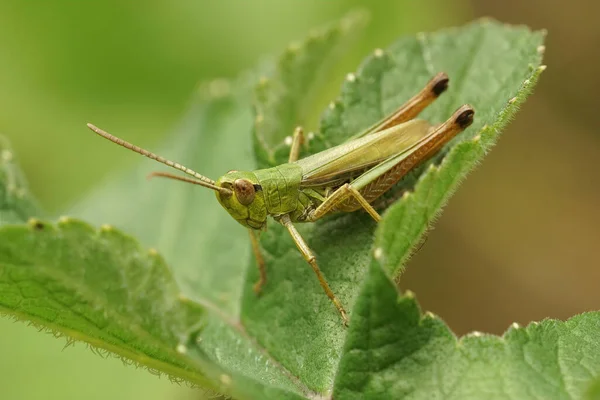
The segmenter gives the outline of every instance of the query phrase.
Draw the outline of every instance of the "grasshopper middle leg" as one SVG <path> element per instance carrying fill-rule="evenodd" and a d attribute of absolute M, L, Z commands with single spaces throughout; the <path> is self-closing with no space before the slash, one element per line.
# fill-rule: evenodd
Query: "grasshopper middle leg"
<path fill-rule="evenodd" d="M 261 293 L 263 287 L 266 283 L 267 279 L 265 262 L 261 252 L 259 242 L 256 234 L 254 230 L 248 229 L 249 234 L 251 242 L 253 252 L 256 260 L 259 271 L 259 279 L 253 287 L 254 292 L 258 295 Z"/>
<path fill-rule="evenodd" d="M 321 271 L 317 263 L 314 255 L 291 221 L 288 215 L 284 215 L 280 218 L 280 222 L 285 226 L 292 237 L 297 247 L 302 254 L 305 260 L 309 263 L 316 275 L 323 289 L 338 310 L 342 318 L 344 325 L 348 326 L 348 316 L 342 304 L 332 291 Z"/>

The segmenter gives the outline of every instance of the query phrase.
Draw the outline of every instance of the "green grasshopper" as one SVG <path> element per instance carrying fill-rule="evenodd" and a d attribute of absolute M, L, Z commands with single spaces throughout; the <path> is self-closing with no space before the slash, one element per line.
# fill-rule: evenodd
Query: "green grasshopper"
<path fill-rule="evenodd" d="M 164 172 L 153 172 L 150 176 L 164 177 L 199 185 L 214 190 L 218 201 L 234 219 L 249 230 L 253 252 L 257 261 L 260 277 L 253 290 L 259 294 L 266 282 L 266 268 L 261 252 L 256 232 L 266 229 L 268 215 L 287 228 L 299 251 L 314 271 L 323 289 L 338 310 L 345 325 L 348 325 L 348 316 L 342 304 L 331 289 L 320 269 L 313 253 L 294 225 L 295 222 L 314 222 L 333 212 L 352 212 L 363 208 L 378 223 L 382 218 L 371 204 L 417 165 L 428 159 L 450 140 L 473 123 L 474 111 L 470 105 L 463 105 L 444 123 L 434 126 L 423 120 L 413 119 L 447 89 L 449 80 L 445 73 L 439 73 L 418 93 L 392 114 L 342 144 L 299 160 L 299 152 L 304 140 L 303 130 L 299 126 L 293 133 L 288 163 L 269 168 L 252 171 L 230 171 L 216 181 L 210 179 L 178 163 L 166 159 L 114 136 L 90 124 L 89 128 L 100 136 L 128 149 L 190 175 L 194 179 Z"/>

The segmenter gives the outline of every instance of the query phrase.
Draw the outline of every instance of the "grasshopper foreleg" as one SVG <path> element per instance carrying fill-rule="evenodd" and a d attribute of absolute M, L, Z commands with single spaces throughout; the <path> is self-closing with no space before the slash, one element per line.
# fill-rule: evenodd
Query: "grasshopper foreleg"
<path fill-rule="evenodd" d="M 315 221 L 332 211 L 339 205 L 345 201 L 350 196 L 354 197 L 357 201 L 369 214 L 377 222 L 381 221 L 381 217 L 368 201 L 364 198 L 360 192 L 350 184 L 346 183 L 334 192 L 308 216 L 308 221 Z"/>
<path fill-rule="evenodd" d="M 348 317 L 346 312 L 340 301 L 334 294 L 317 264 L 315 256 L 295 227 L 292 223 L 288 215 L 283 215 L 279 220 L 288 230 L 297 247 L 302 254 L 304 258 L 310 265 L 317 276 L 320 284 L 327 295 L 334 304 L 341 315 L 344 325 L 348 326 Z"/>
<path fill-rule="evenodd" d="M 304 141 L 304 136 L 302 127 L 298 126 L 295 130 L 292 139 L 291 147 L 289 157 L 289 163 L 297 161 L 299 156 L 300 148 Z"/>
<path fill-rule="evenodd" d="M 266 283 L 267 278 L 266 275 L 266 269 L 265 264 L 260 248 L 259 244 L 258 239 L 254 230 L 248 229 L 250 237 L 252 248 L 257 264 L 259 271 L 259 279 L 253 287 L 254 292 L 258 295 L 261 293 L 263 287 Z"/>

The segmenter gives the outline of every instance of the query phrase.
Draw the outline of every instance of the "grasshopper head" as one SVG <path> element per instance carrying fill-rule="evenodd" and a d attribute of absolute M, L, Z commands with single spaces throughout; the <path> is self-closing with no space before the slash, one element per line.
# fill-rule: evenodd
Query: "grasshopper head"
<path fill-rule="evenodd" d="M 232 193 L 228 195 L 217 191 L 215 193 L 220 204 L 229 212 L 231 216 L 241 224 L 247 227 L 255 229 L 261 229 L 266 225 L 267 213 L 262 189 L 254 173 L 241 171 L 230 171 L 216 181 L 216 185 L 230 190 Z"/>
<path fill-rule="evenodd" d="M 153 172 L 148 177 L 162 177 L 181 181 L 205 187 L 215 191 L 218 201 L 239 223 L 249 228 L 260 229 L 266 227 L 267 212 L 262 188 L 254 173 L 246 172 L 230 171 L 216 182 L 180 164 L 157 155 L 114 136 L 88 123 L 89 128 L 100 136 L 114 143 L 189 175 L 194 179 L 165 172 Z"/>

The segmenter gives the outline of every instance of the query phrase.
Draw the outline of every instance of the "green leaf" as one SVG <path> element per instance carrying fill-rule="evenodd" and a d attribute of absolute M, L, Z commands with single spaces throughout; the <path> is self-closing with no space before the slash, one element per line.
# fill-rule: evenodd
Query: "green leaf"
<path fill-rule="evenodd" d="M 579 315 L 565 322 L 549 320 L 531 324 L 524 328 L 515 324 L 501 337 L 475 332 L 460 339 L 456 338 L 439 318 L 430 313 L 422 315 L 412 295 L 399 296 L 393 283 L 384 272 L 383 263 L 373 260 L 353 312 L 353 322 L 349 329 L 335 384 L 333 398 L 338 399 L 569 399 L 581 398 L 591 378 L 600 376 L 600 312 L 592 312 Z"/>
<path fill-rule="evenodd" d="M 15 156 L 6 138 L 0 135 L 0 226 L 6 224 L 24 222 L 34 215 L 38 215 L 37 205 L 31 196 L 29 192 L 25 178 L 15 161 Z"/>
<path fill-rule="evenodd" d="M 55 332 L 111 352 L 156 371 L 168 373 L 172 379 L 183 380 L 206 387 L 216 389 L 227 383 L 227 391 L 237 393 L 241 384 L 244 393 L 262 394 L 262 390 L 252 381 L 243 377 L 236 377 L 234 385 L 226 372 L 207 358 L 199 349 L 187 350 L 196 345 L 197 335 L 205 326 L 204 309 L 181 294 L 171 272 L 155 250 L 144 251 L 135 240 L 106 225 L 97 231 L 83 222 L 61 217 L 60 223 L 54 225 L 35 220 L 24 226 L 7 226 L 0 230 L 0 312 L 26 319 Z M 238 341 L 249 349 L 253 343 Z M 286 394 L 272 389 L 277 396 Z"/>
<path fill-rule="evenodd" d="M 476 123 L 439 154 L 444 154 L 461 143 L 471 143 L 484 125 L 501 124 L 515 111 L 508 101 L 515 105 L 523 99 L 540 71 L 542 33 L 533 33 L 525 28 L 513 28 L 489 22 L 472 24 L 462 29 L 404 38 L 385 51 L 376 51 L 343 86 L 341 95 L 323 115 L 321 137 L 310 143 L 310 150 L 318 151 L 322 145 L 333 145 L 369 126 L 398 107 L 418 90 L 437 72 L 446 71 L 451 77 L 451 89 L 423 114 L 435 123 L 445 120 L 462 103 L 471 103 L 477 111 Z M 295 252 L 293 243 L 280 226 L 271 226 L 261 241 L 269 265 L 270 289 L 258 300 L 250 290 L 250 284 L 258 278 L 255 270 L 250 270 L 244 298 L 243 321 L 251 333 L 260 338 L 271 354 L 317 391 L 327 393 L 333 386 L 346 333 L 338 327 L 339 317 L 316 283 L 305 263 Z M 439 180 L 426 165 L 402 183 L 404 187 L 415 191 L 390 207 L 376 232 L 376 242 L 387 270 L 396 274 L 431 218 L 424 210 L 434 214 L 464 175 L 482 155 L 491 142 L 490 137 L 482 135 L 468 161 L 451 155 L 439 168 Z M 365 213 L 332 217 L 314 224 L 301 225 L 300 231 L 316 254 L 324 274 L 347 308 L 352 309 L 359 296 L 358 290 L 364 282 L 373 248 L 372 233 L 376 226 Z M 292 351 L 280 343 L 293 343 Z"/>
<path fill-rule="evenodd" d="M 220 364 L 224 371 L 216 379 L 218 387 L 233 381 L 232 386 L 221 390 L 234 394 L 235 385 L 245 381 L 236 372 L 252 377 L 268 378 L 269 385 L 264 389 L 274 398 L 283 398 L 282 394 L 276 388 L 303 394 L 313 392 L 270 355 L 240 323 L 241 301 L 249 267 L 248 263 L 239 261 L 250 259 L 247 234 L 227 213 L 219 208 L 213 193 L 200 188 L 159 179 L 147 183 L 145 176 L 158 166 L 144 158 L 140 164 L 99 188 L 69 213 L 97 224 L 111 223 L 135 235 L 145 245 L 159 249 L 173 270 L 182 298 L 201 308 L 211 310 L 197 323 L 203 327 L 192 341 L 198 341 L 198 345 L 186 347 L 188 355 Z M 203 86 L 181 125 L 171 136 L 171 145 L 159 152 L 214 178 L 231 169 L 253 169 L 253 158 L 250 130 L 252 126 L 249 92 L 245 80 L 238 82 L 215 81 Z M 333 35 L 326 30 L 310 39 L 311 46 L 300 45 L 297 49 L 300 59 L 303 52 L 310 52 L 316 49 L 324 55 L 319 39 L 327 43 L 332 52 L 337 50 L 333 40 L 343 41 L 350 40 L 351 31 Z M 99 140 L 90 133 L 90 145 Z M 109 127 L 103 127 L 115 134 L 125 136 Z M 330 30 L 341 32 L 339 26 L 331 26 Z M 179 343 L 170 343 L 172 349 Z"/>
<path fill-rule="evenodd" d="M 110 182 L 73 209 L 72 213 L 99 224 L 108 221 L 117 221 L 118 228 L 126 228 L 147 245 L 159 249 L 173 269 L 174 279 L 179 289 L 178 298 L 196 308 L 210 311 L 195 321 L 189 321 L 187 341 L 165 343 L 171 350 L 184 342 L 186 355 L 198 363 L 211 366 L 200 373 L 214 378 L 210 387 L 243 398 L 296 398 L 290 392 L 300 391 L 289 373 L 270 358 L 239 322 L 241 289 L 245 281 L 247 264 L 239 261 L 249 259 L 248 234 L 223 210 L 214 208 L 217 204 L 213 193 L 198 187 L 159 179 L 148 182 L 144 177 L 157 166 L 153 163 L 143 159 L 139 166 Z M 247 92 L 238 91 L 231 82 L 219 80 L 200 87 L 198 98 L 192 105 L 181 125 L 174 133 L 174 145 L 160 152 L 165 155 L 172 154 L 183 164 L 195 167 L 195 160 L 202 160 L 205 167 L 199 170 L 211 177 L 230 169 L 252 169 L 251 137 L 249 131 L 252 122 Z M 254 384 L 254 377 L 267 378 L 270 384 L 266 386 Z M 228 152 L 228 158 L 218 156 L 222 145 Z M 182 375 L 161 369 L 176 377 Z M 236 84 L 243 87 L 245 80 Z"/>
<path fill-rule="evenodd" d="M 494 145 L 501 131 L 511 119 L 537 82 L 545 67 L 540 65 L 544 51 L 543 40 L 546 32 L 531 32 L 525 27 L 510 27 L 487 20 L 483 20 L 458 31 L 446 31 L 453 34 L 424 34 L 397 44 L 403 48 L 411 47 L 422 56 L 392 68 L 381 75 L 381 93 L 390 92 L 383 86 L 401 73 L 398 69 L 411 71 L 411 76 L 422 76 L 422 83 L 433 70 L 445 70 L 451 78 L 450 88 L 447 93 L 423 113 L 423 117 L 431 121 L 440 122 L 448 118 L 453 111 L 463 104 L 472 104 L 476 109 L 475 123 L 462 134 L 458 136 L 432 160 L 416 170 L 401 186 L 403 197 L 390 208 L 376 234 L 376 245 L 382 249 L 386 270 L 397 276 L 409 256 L 411 248 L 417 244 L 430 222 L 434 220 L 462 180 Z M 384 94 L 378 99 L 384 112 L 398 102 L 393 94 L 391 104 Z M 390 51 L 393 57 L 395 45 Z"/>
<path fill-rule="evenodd" d="M 194 382 L 193 369 L 180 359 L 175 347 L 164 343 L 178 343 L 187 338 L 186 324 L 201 317 L 201 310 L 190 308 L 178 300 L 179 292 L 165 264 L 155 252 L 142 250 L 134 240 L 108 227 L 96 230 L 83 223 L 64 218 L 56 226 L 32 219 L 29 226 L 6 226 L 0 233 L 0 251 L 2 258 L 0 281 L 2 296 L 2 310 L 66 333 L 73 338 L 94 344 L 136 361 L 147 358 L 161 370 L 176 369 L 174 376 L 186 376 Z"/>
<path fill-rule="evenodd" d="M 283 228 L 273 222 L 260 238 L 269 280 L 260 299 L 251 290 L 258 276 L 244 230 L 221 209 L 209 190 L 166 180 L 145 181 L 144 176 L 157 166 L 147 159 L 105 184 L 71 212 L 96 224 L 109 223 L 132 234 L 146 246 L 158 249 L 165 259 L 142 249 L 137 241 L 109 227 L 98 230 L 68 218 L 56 224 L 0 227 L 0 305 L 3 311 L 25 318 L 158 370 L 242 399 L 349 398 L 560 398 L 584 393 L 591 378 L 597 377 L 599 319 L 596 312 L 576 317 L 565 323 L 551 321 L 509 331 L 503 338 L 478 334 L 457 340 L 437 317 L 422 317 L 412 297 L 400 297 L 387 274 L 396 276 L 414 244 L 462 178 L 486 152 L 540 74 L 542 33 L 485 21 L 462 28 L 403 38 L 386 50 L 375 52 L 343 86 L 341 95 L 324 114 L 320 131 L 304 150 L 311 153 L 340 142 L 395 109 L 441 69 L 453 79 L 451 89 L 422 115 L 434 122 L 444 121 L 462 103 L 471 103 L 477 111 L 475 124 L 446 147 L 436 158 L 407 177 L 391 195 L 389 207 L 379 228 L 363 213 L 336 216 L 298 228 L 314 252 L 327 279 L 350 313 L 351 328 L 343 328 L 337 313 Z M 259 119 L 254 121 L 248 106 L 250 95 L 243 82 L 215 81 L 202 88 L 163 154 L 213 178 L 231 169 L 253 169 L 254 148 L 259 165 L 270 165 L 285 158 L 285 139 L 296 125 L 305 121 L 315 89 L 305 87 L 326 71 L 330 59 L 350 36 L 348 30 L 334 25 L 287 52 L 259 86 L 256 96 Z M 254 143 L 249 129 L 254 125 Z"/>
<path fill-rule="evenodd" d="M 596 400 L 600 399 L 600 378 L 597 377 L 592 381 L 587 390 L 585 399 L 588 400 Z"/>

